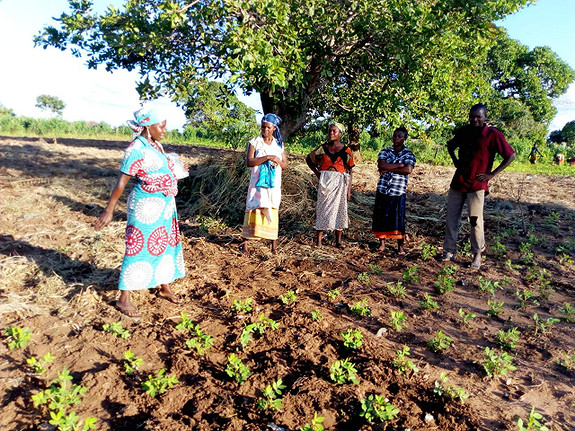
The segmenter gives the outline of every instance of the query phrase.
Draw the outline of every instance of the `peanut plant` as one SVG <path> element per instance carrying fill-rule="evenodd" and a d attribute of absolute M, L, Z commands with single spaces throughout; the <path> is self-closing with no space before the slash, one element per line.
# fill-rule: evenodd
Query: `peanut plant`
<path fill-rule="evenodd" d="M 496 289 L 502 289 L 502 288 L 499 283 L 500 282 L 488 280 L 484 278 L 481 276 L 479 276 L 479 284 L 478 289 L 481 291 L 487 292 L 491 294 L 493 296 L 495 296 L 495 293 Z"/>
<path fill-rule="evenodd" d="M 460 317 L 459 322 L 461 326 L 469 327 L 471 326 L 470 321 L 471 320 L 476 318 L 475 314 L 471 312 L 467 312 L 463 309 L 461 307 L 458 311 L 458 313 Z"/>
<path fill-rule="evenodd" d="M 404 345 L 402 350 L 396 350 L 396 357 L 392 361 L 392 365 L 399 370 L 400 374 L 406 374 L 410 370 L 416 373 L 420 370 L 417 367 L 414 362 L 407 358 L 410 356 L 410 350 L 408 346 Z"/>
<path fill-rule="evenodd" d="M 293 303 L 296 302 L 297 298 L 296 294 L 293 290 L 289 290 L 284 294 L 280 295 L 280 299 L 281 301 L 284 305 L 288 305 Z"/>
<path fill-rule="evenodd" d="M 487 311 L 487 315 L 491 317 L 498 317 L 501 312 L 502 312 L 504 303 L 503 302 L 499 302 L 495 300 L 487 300 L 487 305 L 491 308 Z"/>
<path fill-rule="evenodd" d="M 434 300 L 430 294 L 426 293 L 424 294 L 424 298 L 423 300 L 419 300 L 418 303 L 420 307 L 426 310 L 429 309 L 439 309 L 439 307 L 438 303 Z"/>
<path fill-rule="evenodd" d="M 266 329 L 269 328 L 275 330 L 279 328 L 279 323 L 274 320 L 270 318 L 266 318 L 263 313 L 258 316 L 258 321 L 252 323 L 245 326 L 240 336 L 240 342 L 243 347 L 247 346 L 252 339 L 252 334 L 257 333 L 260 335 L 264 334 Z"/>
<path fill-rule="evenodd" d="M 310 313 L 310 317 L 315 321 L 321 321 L 323 317 L 321 311 L 317 309 L 315 309 Z"/>
<path fill-rule="evenodd" d="M 359 381 L 357 377 L 357 369 L 355 368 L 355 364 L 347 359 L 343 360 L 337 360 L 334 364 L 330 366 L 330 377 L 332 381 L 338 384 L 342 384 L 349 383 L 359 384 Z"/>
<path fill-rule="evenodd" d="M 449 349 L 453 340 L 452 338 L 446 335 L 439 329 L 434 337 L 428 340 L 428 345 L 431 350 L 436 353 L 443 352 L 448 349 Z"/>
<path fill-rule="evenodd" d="M 493 349 L 486 347 L 485 350 L 485 354 L 483 362 L 483 366 L 486 372 L 489 377 L 496 377 L 500 375 L 506 375 L 508 371 L 512 371 L 517 368 L 512 364 L 512 356 L 503 351 L 501 355 L 497 355 L 497 352 Z"/>
<path fill-rule="evenodd" d="M 31 338 L 31 330 L 28 328 L 21 328 L 17 326 L 11 326 L 5 328 L 5 335 L 8 340 L 8 347 L 12 350 L 16 348 L 23 348 L 27 345 Z"/>
<path fill-rule="evenodd" d="M 432 259 L 437 253 L 437 247 L 428 244 L 424 244 L 422 247 L 421 258 L 425 261 Z"/>
<path fill-rule="evenodd" d="M 444 294 L 448 292 L 453 291 L 456 283 L 456 280 L 452 277 L 448 275 L 446 275 L 438 274 L 436 281 L 434 283 L 440 294 Z"/>
<path fill-rule="evenodd" d="M 173 387 L 179 382 L 175 375 L 166 376 L 165 369 L 161 368 L 157 373 L 156 376 L 150 375 L 146 381 L 142 382 L 142 387 L 145 392 L 152 397 L 156 397 L 156 395 L 165 393 L 168 389 Z"/>
<path fill-rule="evenodd" d="M 401 298 L 405 297 L 405 295 L 406 289 L 404 285 L 401 281 L 396 281 L 398 282 L 391 283 L 387 283 L 385 288 L 385 292 L 383 292 L 396 297 L 401 297 Z"/>
<path fill-rule="evenodd" d="M 365 299 L 361 301 L 358 301 L 351 306 L 350 307 L 351 312 L 361 317 L 368 317 L 372 315 L 371 309 L 367 306 L 367 302 Z"/>
<path fill-rule="evenodd" d="M 363 272 L 358 274 L 357 278 L 362 284 L 366 285 L 370 284 L 371 280 L 370 281 L 370 276 L 369 272 Z"/>
<path fill-rule="evenodd" d="M 334 300 L 338 298 L 341 294 L 338 288 L 335 288 L 328 291 L 327 295 L 330 300 Z"/>
<path fill-rule="evenodd" d="M 531 290 L 526 289 L 524 290 L 517 290 L 515 294 L 515 295 L 520 302 L 519 307 L 523 309 L 527 308 L 529 305 L 529 301 L 533 305 L 540 306 L 539 302 L 536 297 L 535 293 Z"/>
<path fill-rule="evenodd" d="M 565 322 L 571 323 L 575 323 L 575 308 L 572 307 L 570 303 L 566 302 L 565 301 L 564 306 L 565 307 L 560 307 L 559 310 L 562 315 Z"/>
<path fill-rule="evenodd" d="M 419 269 L 417 265 L 413 265 L 415 266 L 408 267 L 403 273 L 403 282 L 406 284 L 415 283 L 420 281 L 420 277 L 416 274 L 418 270 Z"/>
<path fill-rule="evenodd" d="M 559 319 L 548 317 L 550 318 L 544 319 L 540 318 L 538 314 L 534 313 L 532 317 L 535 323 L 534 334 L 537 335 L 541 334 L 545 334 L 550 331 L 555 323 L 560 322 Z"/>
<path fill-rule="evenodd" d="M 534 430 L 537 431 L 549 431 L 549 428 L 543 425 L 539 421 L 544 417 L 539 413 L 535 412 L 535 408 L 533 405 L 526 423 L 520 418 L 517 420 L 518 431 L 530 431 Z"/>
<path fill-rule="evenodd" d="M 246 314 L 251 312 L 252 310 L 252 305 L 253 299 L 251 298 L 246 298 L 246 299 L 242 301 L 242 300 L 235 299 L 231 307 L 231 310 L 236 313 L 244 313 Z"/>
<path fill-rule="evenodd" d="M 406 317 L 403 311 L 391 311 L 391 315 L 389 323 L 392 328 L 393 329 L 398 332 L 400 332 L 404 329 L 408 329 L 408 325 L 406 322 Z"/>
<path fill-rule="evenodd" d="M 34 373 L 39 374 L 43 374 L 46 370 L 46 366 L 54 361 L 54 357 L 48 351 L 42 358 L 36 357 L 31 357 L 26 360 L 27 364 L 30 365 Z"/>
<path fill-rule="evenodd" d="M 450 384 L 448 387 L 447 383 L 448 379 L 445 372 L 441 372 L 440 376 L 440 380 L 436 380 L 434 384 L 434 393 L 440 396 L 444 395 L 452 399 L 456 399 L 463 404 L 469 398 L 469 394 L 462 388 L 456 388 Z"/>
<path fill-rule="evenodd" d="M 343 339 L 344 343 L 343 343 L 346 348 L 352 350 L 360 349 L 362 345 L 363 335 L 360 330 L 354 329 L 349 328 L 347 331 L 340 334 Z"/>
<path fill-rule="evenodd" d="M 306 423 L 304 426 L 300 428 L 300 431 L 324 431 L 324 427 L 322 424 L 324 420 L 324 417 L 318 415 L 317 412 L 314 412 L 314 416 L 310 424 Z"/>
<path fill-rule="evenodd" d="M 202 330 L 198 324 L 193 326 L 192 335 L 193 338 L 185 341 L 185 343 L 188 348 L 196 350 L 199 355 L 204 355 L 205 351 L 212 347 L 214 340 L 214 338 L 207 334 Z"/>
<path fill-rule="evenodd" d="M 569 355 L 569 353 L 565 352 L 564 353 L 565 358 L 561 360 L 558 360 L 557 363 L 568 371 L 571 372 L 575 371 L 575 353 Z"/>
<path fill-rule="evenodd" d="M 361 406 L 362 410 L 360 416 L 365 418 L 367 421 L 372 423 L 377 421 L 382 422 L 395 419 L 400 411 L 394 405 L 389 402 L 389 400 L 382 395 L 376 395 L 372 394 L 361 400 Z"/>
<path fill-rule="evenodd" d="M 104 324 L 102 327 L 103 331 L 111 334 L 115 336 L 115 337 L 119 337 L 123 339 L 127 339 L 131 336 L 130 332 L 126 329 L 123 328 L 121 320 L 117 322 L 115 322 L 108 324 Z"/>
<path fill-rule="evenodd" d="M 226 367 L 225 371 L 227 375 L 235 380 L 238 385 L 242 385 L 245 381 L 251 374 L 249 367 L 243 364 L 242 360 L 233 353 L 228 357 L 228 363 Z"/>
<path fill-rule="evenodd" d="M 124 351 L 124 363 L 125 371 L 127 375 L 131 375 L 135 373 L 143 363 L 142 359 L 135 356 L 135 354 L 130 350 Z"/>
<path fill-rule="evenodd" d="M 283 409 L 281 394 L 282 396 L 282 390 L 287 387 L 283 384 L 282 379 L 278 379 L 278 380 L 267 385 L 262 391 L 263 398 L 259 399 L 256 404 L 258 409 L 265 410 L 270 410 L 275 411 Z"/>
<path fill-rule="evenodd" d="M 518 331 L 517 326 L 506 331 L 500 329 L 496 338 L 498 343 L 502 348 L 510 350 L 514 350 L 516 348 L 519 338 L 520 331 Z"/>

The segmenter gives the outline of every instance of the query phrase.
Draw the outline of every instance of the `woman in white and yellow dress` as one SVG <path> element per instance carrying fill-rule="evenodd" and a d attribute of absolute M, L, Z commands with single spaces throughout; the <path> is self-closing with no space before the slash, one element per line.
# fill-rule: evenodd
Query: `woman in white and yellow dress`
<path fill-rule="evenodd" d="M 277 245 L 279 221 L 278 212 L 281 199 L 281 182 L 282 170 L 287 168 L 287 161 L 279 128 L 281 118 L 274 114 L 267 114 L 262 118 L 261 129 L 261 135 L 251 140 L 247 148 L 246 159 L 247 165 L 250 169 L 250 182 L 248 190 L 242 235 L 244 241 L 241 248 L 242 253 L 248 254 L 247 240 L 256 239 L 266 239 L 271 240 L 271 248 L 274 253 Z"/>

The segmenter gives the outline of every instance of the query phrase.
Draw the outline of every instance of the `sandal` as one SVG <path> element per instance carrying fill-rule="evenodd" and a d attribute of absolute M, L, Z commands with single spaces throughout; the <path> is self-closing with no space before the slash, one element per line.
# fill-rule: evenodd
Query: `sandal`
<path fill-rule="evenodd" d="M 115 307 L 123 314 L 131 318 L 140 318 L 143 316 L 142 315 L 139 311 L 134 305 L 130 304 L 126 306 L 121 305 L 117 300 L 115 303 Z"/>

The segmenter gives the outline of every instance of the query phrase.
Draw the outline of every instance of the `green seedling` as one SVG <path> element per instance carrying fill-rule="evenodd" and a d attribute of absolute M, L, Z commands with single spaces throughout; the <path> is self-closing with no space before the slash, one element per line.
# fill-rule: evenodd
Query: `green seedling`
<path fill-rule="evenodd" d="M 502 348 L 510 350 L 514 350 L 516 347 L 519 340 L 520 331 L 515 327 L 505 331 L 500 329 L 496 338 L 498 343 Z"/>
<path fill-rule="evenodd" d="M 180 315 L 180 322 L 176 325 L 176 329 L 181 330 L 193 330 L 195 326 L 195 324 L 191 319 L 188 313 L 182 312 Z"/>
<path fill-rule="evenodd" d="M 75 412 L 67 412 L 69 408 L 75 405 L 79 405 L 87 390 L 85 387 L 71 383 L 72 377 L 66 367 L 60 372 L 58 372 L 58 378 L 54 380 L 49 388 L 31 396 L 35 408 L 44 405 L 48 405 L 50 417 L 50 424 L 56 426 L 58 430 L 65 431 L 86 430 L 95 429 L 96 419 L 92 417 L 84 420 L 83 425 Z"/>
<path fill-rule="evenodd" d="M 558 364 L 563 367 L 568 371 L 571 372 L 575 371 L 575 353 L 574 353 L 570 355 L 566 352 L 564 353 L 565 359 L 556 361 Z"/>
<path fill-rule="evenodd" d="M 535 323 L 534 333 L 535 335 L 544 334 L 551 330 L 554 324 L 561 321 L 559 319 L 553 318 L 541 319 L 537 313 L 534 313 L 532 317 Z"/>
<path fill-rule="evenodd" d="M 262 336 L 268 328 L 275 330 L 279 329 L 279 323 L 274 320 L 270 318 L 266 318 L 263 313 L 258 316 L 258 321 L 252 323 L 245 326 L 240 336 L 240 342 L 243 347 L 247 346 L 252 339 L 252 334 L 256 333 Z"/>
<path fill-rule="evenodd" d="M 359 330 L 350 328 L 347 331 L 340 334 L 344 342 L 343 344 L 347 349 L 354 350 L 361 348 L 362 345 L 363 335 Z"/>
<path fill-rule="evenodd" d="M 396 350 L 396 357 L 392 361 L 392 365 L 399 370 L 400 374 L 406 374 L 408 370 L 412 370 L 415 374 L 419 371 L 417 367 L 414 362 L 408 359 L 408 356 L 410 356 L 410 350 L 408 346 L 404 345 L 402 350 Z"/>
<path fill-rule="evenodd" d="M 550 286 L 551 282 L 551 277 L 548 271 L 536 265 L 534 265 L 529 268 L 527 273 L 526 278 L 530 285 L 538 289 L 540 298 L 546 300 L 550 299 L 551 296 L 554 291 Z"/>
<path fill-rule="evenodd" d="M 108 324 L 104 324 L 102 327 L 103 331 L 111 334 L 115 336 L 115 337 L 119 337 L 123 339 L 128 339 L 131 335 L 129 331 L 123 328 L 121 320 L 117 322 L 115 322 Z"/>
<path fill-rule="evenodd" d="M 282 379 L 278 379 L 278 380 L 272 383 L 267 385 L 262 391 L 263 398 L 259 399 L 256 404 L 258 409 L 265 410 L 270 410 L 275 411 L 283 409 L 281 394 L 282 396 L 282 390 L 287 387 L 283 384 Z"/>
<path fill-rule="evenodd" d="M 408 325 L 406 322 L 406 317 L 403 311 L 391 311 L 391 315 L 389 324 L 395 331 L 400 332 L 404 329 L 408 329 Z"/>
<path fill-rule="evenodd" d="M 535 293 L 531 290 L 517 290 L 515 294 L 518 299 L 520 302 L 519 307 L 523 309 L 527 308 L 529 306 L 529 302 L 534 305 L 539 306 L 539 302 L 536 297 Z"/>
<path fill-rule="evenodd" d="M 156 395 L 165 393 L 168 389 L 173 387 L 179 382 L 175 375 L 166 376 L 165 369 L 161 368 L 157 373 L 156 376 L 150 375 L 146 381 L 142 382 L 142 387 L 144 391 L 152 397 L 156 397 Z"/>
<path fill-rule="evenodd" d="M 359 384 L 359 381 L 357 377 L 357 371 L 354 364 L 347 359 L 336 361 L 330 368 L 330 376 L 331 380 L 338 384 L 342 384 L 349 383 Z"/>
<path fill-rule="evenodd" d="M 17 326 L 5 327 L 5 335 L 8 340 L 8 347 L 12 350 L 16 348 L 23 348 L 27 345 L 31 338 L 31 330 L 28 328 L 21 328 Z"/>
<path fill-rule="evenodd" d="M 227 375 L 235 380 L 238 385 L 242 385 L 245 381 L 251 374 L 249 367 L 243 364 L 242 360 L 233 353 L 228 357 L 228 363 L 226 367 L 225 371 Z"/>
<path fill-rule="evenodd" d="M 569 323 L 575 323 L 575 308 L 571 306 L 571 304 L 567 302 L 565 302 L 563 307 L 559 307 L 559 310 L 563 317 L 563 320 Z"/>
<path fill-rule="evenodd" d="M 140 358 L 136 357 L 134 353 L 130 350 L 124 351 L 124 363 L 125 371 L 127 375 L 133 375 L 137 371 L 144 361 Z"/>
<path fill-rule="evenodd" d="M 495 293 L 496 289 L 502 289 L 502 288 L 499 283 L 500 282 L 484 279 L 483 277 L 479 276 L 479 290 L 482 291 L 487 292 L 494 296 L 495 296 Z"/>
<path fill-rule="evenodd" d="M 494 256 L 497 260 L 503 260 L 507 254 L 507 247 L 503 244 L 500 242 L 500 238 L 498 236 L 495 240 L 495 242 L 493 246 L 492 244 L 491 250 Z"/>
<path fill-rule="evenodd" d="M 360 416 L 365 418 L 368 422 L 372 423 L 378 421 L 383 422 L 395 419 L 400 411 L 399 409 L 389 402 L 389 400 L 382 395 L 376 395 L 372 394 L 361 400 L 361 406 L 362 410 Z"/>
<path fill-rule="evenodd" d="M 439 307 L 438 303 L 434 300 L 430 294 L 426 293 L 424 295 L 424 299 L 418 301 L 419 306 L 424 309 L 439 309 Z"/>
<path fill-rule="evenodd" d="M 322 424 L 324 420 L 324 417 L 318 415 L 317 412 L 314 412 L 314 416 L 310 424 L 306 423 L 304 426 L 300 428 L 300 431 L 324 431 L 324 427 Z"/>
<path fill-rule="evenodd" d="M 286 293 L 281 295 L 280 298 L 281 302 L 285 305 L 288 305 L 293 303 L 297 300 L 297 296 L 293 290 L 288 290 Z"/>
<path fill-rule="evenodd" d="M 361 301 L 358 301 L 351 306 L 350 307 L 351 312 L 361 317 L 368 317 L 372 315 L 371 309 L 367 306 L 367 302 L 365 299 Z"/>
<path fill-rule="evenodd" d="M 450 348 L 453 339 L 447 335 L 443 334 L 443 332 L 439 330 L 433 338 L 428 341 L 428 345 L 431 350 L 436 353 L 443 352 Z"/>
<path fill-rule="evenodd" d="M 317 309 L 314 309 L 310 314 L 311 318 L 316 321 L 321 321 L 323 317 L 321 311 Z"/>
<path fill-rule="evenodd" d="M 196 350 L 199 355 L 204 355 L 205 351 L 212 347 L 214 340 L 214 338 L 207 334 L 201 329 L 199 325 L 195 325 L 193 329 L 192 336 L 193 338 L 186 340 L 185 344 L 188 348 Z"/>
<path fill-rule="evenodd" d="M 452 399 L 456 399 L 463 404 L 469 398 L 469 394 L 462 388 L 456 388 L 451 385 L 447 385 L 448 379 L 445 372 L 441 372 L 440 376 L 440 380 L 436 380 L 434 384 L 434 393 L 440 396 L 444 395 Z"/>
<path fill-rule="evenodd" d="M 369 264 L 370 272 L 375 275 L 379 275 L 382 273 L 382 269 L 379 265 L 375 264 Z"/>
<path fill-rule="evenodd" d="M 422 247 L 421 258 L 425 261 L 432 259 L 437 253 L 437 247 L 428 244 L 424 244 Z"/>
<path fill-rule="evenodd" d="M 569 266 L 573 264 L 575 262 L 574 261 L 569 254 L 565 253 L 561 253 L 557 255 L 557 258 L 560 265 L 565 266 Z"/>
<path fill-rule="evenodd" d="M 414 266 L 407 268 L 403 273 L 403 282 L 406 284 L 415 283 L 420 281 L 420 277 L 415 273 L 418 271 L 418 267 L 419 266 L 415 265 Z"/>
<path fill-rule="evenodd" d="M 549 428 L 543 425 L 539 421 L 544 417 L 539 413 L 535 412 L 535 408 L 533 405 L 526 424 L 520 417 L 517 421 L 518 431 L 533 431 L 531 430 L 540 431 L 549 431 Z"/>
<path fill-rule="evenodd" d="M 359 281 L 363 284 L 368 285 L 366 284 L 370 284 L 370 279 L 369 272 L 363 272 L 358 274 L 358 281 Z"/>
<path fill-rule="evenodd" d="M 527 237 L 527 241 L 533 245 L 538 245 L 542 243 L 542 239 L 541 239 L 534 234 L 532 233 L 530 233 L 528 239 Z"/>
<path fill-rule="evenodd" d="M 334 300 L 338 298 L 341 294 L 338 288 L 335 288 L 328 291 L 327 295 L 330 300 Z"/>
<path fill-rule="evenodd" d="M 487 315 L 491 317 L 497 317 L 502 312 L 503 308 L 504 302 L 499 302 L 495 300 L 487 300 L 487 305 L 491 308 L 487 311 Z"/>
<path fill-rule="evenodd" d="M 524 242 L 519 245 L 520 259 L 519 259 L 522 264 L 526 265 L 530 265 L 534 264 L 534 254 L 531 248 L 532 244 L 528 242 Z"/>
<path fill-rule="evenodd" d="M 500 375 L 506 375 L 508 371 L 512 371 L 516 369 L 516 368 L 512 363 L 512 356 L 503 351 L 501 355 L 497 355 L 496 351 L 487 347 L 485 349 L 485 354 L 483 364 L 484 369 L 489 377 L 496 377 Z"/>
<path fill-rule="evenodd" d="M 247 298 L 244 300 L 237 300 L 237 299 L 233 301 L 233 305 L 231 306 L 231 310 L 236 313 L 250 313 L 252 310 L 252 302 L 253 302 L 252 298 Z"/>
<path fill-rule="evenodd" d="M 384 294 L 385 293 L 397 297 L 401 297 L 401 298 L 405 297 L 406 289 L 404 285 L 401 281 L 398 281 L 394 283 L 387 283 Z"/>
<path fill-rule="evenodd" d="M 471 257 L 471 243 L 468 241 L 466 241 L 463 245 L 463 247 L 461 252 L 463 256 L 467 257 Z"/>
<path fill-rule="evenodd" d="M 34 373 L 39 374 L 43 374 L 46 370 L 46 366 L 54 361 L 54 357 L 48 351 L 42 358 L 36 357 L 31 357 L 26 360 L 27 364 L 31 366 Z"/>
<path fill-rule="evenodd" d="M 439 293 L 442 294 L 453 291 L 456 283 L 456 280 L 452 277 L 448 275 L 446 275 L 438 274 L 437 278 L 435 282 L 435 286 L 437 287 Z"/>
<path fill-rule="evenodd" d="M 448 266 L 444 266 L 440 271 L 439 274 L 444 275 L 453 276 L 457 272 L 459 268 L 458 269 L 457 265 L 446 265 Z"/>
<path fill-rule="evenodd" d="M 471 312 L 467 312 L 461 308 L 457 311 L 460 317 L 459 321 L 460 325 L 467 327 L 471 327 L 470 321 L 476 318 L 475 314 Z"/>

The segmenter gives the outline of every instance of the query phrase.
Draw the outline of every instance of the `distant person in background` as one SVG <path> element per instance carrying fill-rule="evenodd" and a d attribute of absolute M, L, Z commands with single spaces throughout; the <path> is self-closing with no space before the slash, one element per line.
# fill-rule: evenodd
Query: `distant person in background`
<path fill-rule="evenodd" d="M 560 153 L 558 153 L 554 155 L 553 159 L 553 163 L 558 165 L 561 166 L 564 164 L 565 157 L 564 154 Z"/>
<path fill-rule="evenodd" d="M 106 208 L 95 224 L 97 230 L 109 224 L 113 217 L 114 209 L 126 186 L 132 177 L 136 178 L 136 183 L 127 200 L 127 223 L 125 239 L 126 247 L 119 280 L 120 297 L 115 306 L 124 314 L 130 317 L 141 317 L 139 310 L 131 303 L 130 294 L 133 290 L 149 289 L 158 287 L 156 295 L 178 305 L 180 301 L 167 284 L 185 275 L 185 268 L 180 236 L 175 200 L 178 179 L 187 176 L 187 168 L 174 154 L 166 154 L 160 141 L 166 133 L 166 119 L 152 104 L 140 109 L 134 113 L 135 120 L 128 121 L 128 125 L 134 130 L 135 134 L 132 142 L 125 151 L 118 180 L 112 192 Z"/>
<path fill-rule="evenodd" d="M 539 155 L 543 157 L 542 153 L 541 153 L 537 147 L 537 144 L 534 144 L 530 152 L 530 154 L 529 159 L 531 164 L 536 164 L 538 159 L 538 157 Z"/>
<path fill-rule="evenodd" d="M 413 153 L 404 144 L 408 136 L 408 132 L 403 126 L 395 130 L 392 138 L 393 146 L 383 149 L 379 152 L 377 165 L 380 176 L 377 187 L 374 209 L 372 231 L 380 243 L 378 250 L 380 252 L 385 251 L 385 238 L 397 239 L 398 253 L 401 257 L 406 254 L 403 246 L 406 235 L 405 230 L 405 217 L 406 195 L 408 180 L 408 176 L 416 165 L 416 159 Z"/>
<path fill-rule="evenodd" d="M 469 124 L 458 130 L 455 135 L 447 144 L 449 153 L 457 169 L 452 180 L 448 194 L 447 219 L 447 225 L 443 248 L 443 261 L 453 261 L 456 255 L 458 234 L 463 206 L 467 202 L 471 232 L 471 249 L 473 257 L 470 267 L 476 269 L 481 267 L 481 256 L 485 247 L 483 217 L 484 196 L 489 193 L 488 181 L 504 170 L 516 157 L 515 151 L 507 142 L 503 134 L 495 128 L 490 127 L 486 124 L 487 108 L 482 104 L 475 104 L 469 112 Z M 503 158 L 501 163 L 492 171 L 494 159 L 497 153 Z"/>
<path fill-rule="evenodd" d="M 242 253 L 249 254 L 247 245 L 247 241 L 251 239 L 266 239 L 271 240 L 271 251 L 276 252 L 279 227 L 279 217 L 278 212 L 281 199 L 281 192 L 282 170 L 287 168 L 287 160 L 279 127 L 282 118 L 274 114 L 266 114 L 263 118 L 261 124 L 261 135 L 251 140 L 248 144 L 246 155 L 247 166 L 250 167 L 250 182 L 248 188 L 244 221 L 242 232 L 243 242 L 241 249 Z"/>
<path fill-rule="evenodd" d="M 573 164 L 571 165 L 575 166 L 575 156 L 573 157 L 572 157 L 569 159 L 567 159 L 567 162 Z"/>
<path fill-rule="evenodd" d="M 351 149 L 340 141 L 345 127 L 340 123 L 332 122 L 329 126 L 327 142 L 321 145 L 308 154 L 306 158 L 306 163 L 319 180 L 318 185 L 316 212 L 316 245 L 321 247 L 324 231 L 335 230 L 336 240 L 336 247 L 343 248 L 342 237 L 343 229 L 348 228 L 348 202 L 351 193 L 352 169 L 355 165 Z"/>

